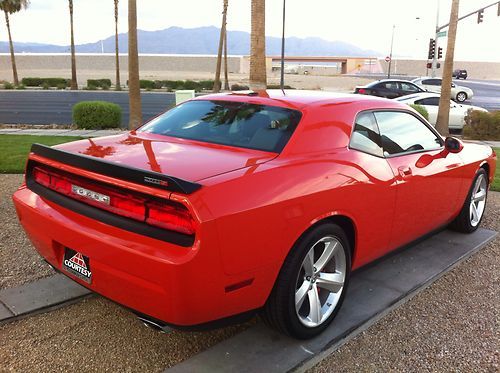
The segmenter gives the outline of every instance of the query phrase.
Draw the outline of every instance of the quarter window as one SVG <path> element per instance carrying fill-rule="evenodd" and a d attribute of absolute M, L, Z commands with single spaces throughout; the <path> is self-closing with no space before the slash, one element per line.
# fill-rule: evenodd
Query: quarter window
<path fill-rule="evenodd" d="M 422 105 L 435 106 L 439 106 L 439 97 L 431 97 L 427 98 L 418 100 L 415 101 L 415 104 Z"/>
<path fill-rule="evenodd" d="M 414 116 L 405 112 L 374 112 L 380 133 L 381 143 L 383 150 L 383 154 L 387 156 L 397 154 L 417 151 L 439 149 L 443 143 L 426 125 Z"/>
<path fill-rule="evenodd" d="M 353 132 L 350 143 L 350 147 L 354 149 L 378 156 L 383 156 L 383 149 L 382 149 L 380 136 L 376 121 L 373 113 L 369 112 L 365 112 L 358 115 L 355 122 L 355 126 Z"/>

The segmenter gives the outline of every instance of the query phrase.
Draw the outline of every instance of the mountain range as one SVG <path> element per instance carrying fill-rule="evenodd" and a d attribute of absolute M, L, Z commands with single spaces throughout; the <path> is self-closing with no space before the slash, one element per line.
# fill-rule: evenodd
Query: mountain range
<path fill-rule="evenodd" d="M 171 27 L 163 30 L 151 31 L 138 30 L 139 53 L 146 54 L 202 54 L 213 55 L 217 53 L 220 29 L 216 27 L 210 26 L 186 29 L 178 27 Z M 340 41 L 329 41 L 316 37 L 298 38 L 289 36 L 286 40 L 286 55 L 317 56 L 382 56 L 379 52 L 363 49 L 351 44 Z M 250 34 L 242 31 L 228 31 L 227 37 L 228 43 L 228 53 L 232 55 L 248 55 L 250 51 Z M 69 44 L 65 46 L 27 42 L 20 43 L 14 42 L 16 53 L 68 53 L 70 49 Z M 115 53 L 114 34 L 104 40 L 90 43 L 76 45 L 76 53 Z M 266 51 L 268 55 L 279 55 L 281 51 L 281 37 L 266 37 Z M 119 38 L 119 48 L 121 53 L 127 53 L 128 33 L 120 33 Z M 8 53 L 8 42 L 0 41 L 0 53 Z"/>

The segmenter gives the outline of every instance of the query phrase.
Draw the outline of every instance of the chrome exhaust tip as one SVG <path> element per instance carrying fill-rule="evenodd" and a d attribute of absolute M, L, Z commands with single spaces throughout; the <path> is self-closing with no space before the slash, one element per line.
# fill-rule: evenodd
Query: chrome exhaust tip
<path fill-rule="evenodd" d="M 167 333 L 171 331 L 172 329 L 165 325 L 161 325 L 157 323 L 143 317 L 138 316 L 138 318 L 143 324 L 144 325 L 149 328 L 159 332 L 162 333 Z"/>

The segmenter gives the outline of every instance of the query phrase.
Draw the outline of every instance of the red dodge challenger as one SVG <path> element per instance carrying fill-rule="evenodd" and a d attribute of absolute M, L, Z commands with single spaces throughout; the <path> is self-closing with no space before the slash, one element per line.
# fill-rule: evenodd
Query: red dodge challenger
<path fill-rule="evenodd" d="M 80 284 L 131 309 L 145 321 L 160 327 L 206 328 L 245 318 L 260 310 L 266 322 L 295 338 L 309 338 L 323 331 L 338 313 L 348 286 L 350 272 L 445 225 L 466 233 L 476 231 L 484 214 L 488 187 L 494 176 L 497 155 L 487 146 L 463 143 L 453 137 L 443 139 L 425 119 L 404 104 L 376 97 L 315 92 L 270 91 L 207 95 L 179 105 L 127 134 L 78 141 L 54 147 L 33 144 L 26 169 L 26 182 L 13 196 L 19 219 L 37 250 L 51 265 Z"/>

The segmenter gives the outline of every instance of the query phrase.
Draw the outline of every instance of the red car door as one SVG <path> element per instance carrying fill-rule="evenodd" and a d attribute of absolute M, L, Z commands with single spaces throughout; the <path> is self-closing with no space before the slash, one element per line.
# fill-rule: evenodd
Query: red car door
<path fill-rule="evenodd" d="M 461 176 L 461 158 L 456 154 L 448 153 L 444 148 L 442 138 L 426 124 L 410 112 L 398 111 L 376 111 L 375 115 L 380 132 L 382 145 L 386 159 L 394 172 L 395 180 L 392 187 L 396 189 L 396 205 L 389 249 L 393 249 L 403 245 L 447 223 L 458 209 L 461 203 L 458 199 L 462 181 Z"/>

